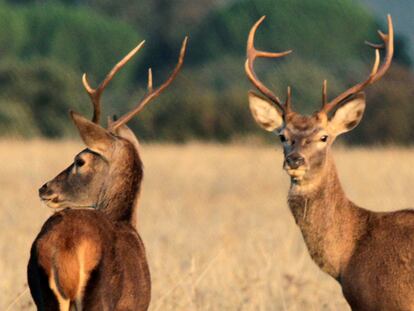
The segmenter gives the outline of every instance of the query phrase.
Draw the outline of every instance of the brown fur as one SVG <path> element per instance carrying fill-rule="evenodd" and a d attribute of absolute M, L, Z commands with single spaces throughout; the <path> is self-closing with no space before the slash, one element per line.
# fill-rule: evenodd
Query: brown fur
<path fill-rule="evenodd" d="M 147 310 L 150 302 L 150 276 L 144 246 L 135 228 L 135 217 L 143 174 L 141 161 L 134 141 L 109 133 L 104 142 L 99 142 L 99 149 L 95 149 L 91 139 L 87 142 L 89 148 L 77 155 L 73 164 L 40 189 L 40 196 L 51 207 L 57 209 L 56 213 L 47 220 L 33 244 L 28 269 L 29 286 L 38 310 L 59 310 L 68 310 L 73 307 L 77 310 Z M 83 136 L 92 130 L 94 137 L 104 137 L 100 127 L 84 119 L 79 119 L 77 125 Z"/>
<path fill-rule="evenodd" d="M 267 130 L 274 130 L 281 138 L 285 155 L 284 168 L 292 178 L 288 198 L 289 207 L 301 231 L 310 255 L 316 264 L 340 283 L 345 297 L 353 311 L 403 311 L 414 310 L 414 210 L 404 210 L 382 213 L 370 211 L 358 206 L 348 199 L 341 186 L 331 152 L 331 146 L 337 135 L 352 129 L 359 123 L 365 107 L 364 96 L 359 94 L 339 108 L 331 119 L 321 111 L 311 116 L 303 116 L 293 112 L 283 118 L 274 116 L 277 111 L 267 112 L 272 106 L 266 106 L 266 101 L 254 94 L 250 94 L 250 102 L 253 115 L 258 123 Z M 303 162 L 294 169 L 287 159 L 293 155 L 303 157 Z M 271 129 L 265 124 L 272 124 Z"/>
<path fill-rule="evenodd" d="M 326 173 L 312 191 L 299 193 L 292 184 L 288 199 L 289 206 L 301 230 L 310 254 L 315 263 L 324 271 L 332 276 L 341 284 L 344 295 L 353 310 L 414 310 L 414 211 L 406 210 L 384 213 L 373 212 L 359 207 L 350 201 L 343 192 L 332 159 L 330 159 L 324 171 Z M 306 207 L 306 216 L 303 214 Z"/>
<path fill-rule="evenodd" d="M 183 65 L 188 38 L 183 41 L 177 65 L 166 81 L 158 87 L 153 88 L 151 69 L 148 78 L 148 92 L 132 111 L 128 112 L 118 120 L 108 121 L 108 130 L 103 128 L 99 124 L 101 109 L 100 101 L 102 93 L 117 72 L 142 48 L 144 40 L 113 67 L 104 80 L 96 89 L 91 88 L 84 73 L 82 81 L 94 107 L 92 122 L 77 113 L 71 111 L 71 116 L 87 148 L 76 156 L 73 164 L 39 189 L 39 195 L 46 204 L 58 212 L 47 221 L 33 244 L 28 269 L 29 284 L 32 295 L 39 310 L 114 310 L 147 310 L 150 302 L 150 277 L 143 244 L 136 230 L 136 212 L 143 174 L 142 163 L 138 152 L 139 142 L 131 130 L 126 126 L 127 122 L 167 88 L 175 79 Z"/>

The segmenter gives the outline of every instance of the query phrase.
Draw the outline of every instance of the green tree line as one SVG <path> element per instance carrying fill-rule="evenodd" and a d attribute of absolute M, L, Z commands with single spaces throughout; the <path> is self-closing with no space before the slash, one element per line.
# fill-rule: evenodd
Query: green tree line
<path fill-rule="evenodd" d="M 92 83 L 98 83 L 117 60 L 145 38 L 147 46 L 117 76 L 104 95 L 103 101 L 105 114 L 121 114 L 132 108 L 143 95 L 147 68 L 153 67 L 155 84 L 159 83 L 173 70 L 181 41 L 186 34 L 191 37 L 184 69 L 171 88 L 130 123 L 133 128 L 142 139 L 183 141 L 194 139 L 227 141 L 244 137 L 262 135 L 250 117 L 246 94 L 250 86 L 244 74 L 245 47 L 247 34 L 252 24 L 262 15 L 268 15 L 257 35 L 257 46 L 266 50 L 280 50 L 293 49 L 294 53 L 282 60 L 265 60 L 257 63 L 257 73 L 283 99 L 287 85 L 292 85 L 294 106 L 299 112 L 310 113 L 319 108 L 322 80 L 328 79 L 329 93 L 332 97 L 368 75 L 374 56 L 373 51 L 363 43 L 366 39 L 377 43 L 376 29 L 386 30 L 385 16 L 374 16 L 355 0 L 326 1 L 322 0 L 246 0 L 224 1 L 220 4 L 212 0 L 193 1 L 143 0 L 85 0 L 42 1 L 38 0 L 4 0 L 0 5 L 0 131 L 2 136 L 34 136 L 57 137 L 70 136 L 74 131 L 67 113 L 71 109 L 91 115 L 89 100 L 81 86 L 81 74 L 86 71 Z M 412 104 L 414 75 L 410 70 L 411 61 L 407 55 L 404 41 L 397 33 L 395 59 L 391 69 L 383 80 L 367 90 L 368 105 L 364 121 L 348 138 L 350 142 L 365 143 L 395 143 L 406 144 L 414 142 L 414 108 Z"/>

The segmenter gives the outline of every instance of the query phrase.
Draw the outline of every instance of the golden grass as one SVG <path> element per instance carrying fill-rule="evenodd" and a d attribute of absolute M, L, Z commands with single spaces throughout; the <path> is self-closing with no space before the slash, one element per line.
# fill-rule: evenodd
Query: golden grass
<path fill-rule="evenodd" d="M 147 247 L 153 282 L 153 294 L 151 310 L 199 310 L 349 310 L 335 281 L 321 272 L 310 259 L 299 232 L 288 210 L 286 199 L 289 182 L 281 168 L 282 158 L 281 151 L 269 146 L 245 145 L 216 145 L 192 143 L 188 145 L 143 145 L 142 152 L 145 169 L 143 193 L 139 214 L 139 230 Z M 15 141 L 0 141 L 0 224 L 1 228 L 0 249 L 0 310 L 4 310 L 20 292 L 25 290 L 27 261 L 31 242 L 50 213 L 38 200 L 37 188 L 64 168 L 82 146 L 79 142 Z M 342 181 L 349 196 L 361 205 L 374 210 L 391 210 L 408 207 L 413 200 L 414 171 L 412 162 L 414 150 L 391 148 L 387 149 L 337 149 L 335 154 Z M 34 310 L 29 293 L 25 291 L 10 310 Z"/>

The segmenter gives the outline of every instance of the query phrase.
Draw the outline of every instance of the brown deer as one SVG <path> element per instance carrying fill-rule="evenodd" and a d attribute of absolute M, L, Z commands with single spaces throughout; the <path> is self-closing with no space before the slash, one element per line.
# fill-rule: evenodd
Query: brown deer
<path fill-rule="evenodd" d="M 182 45 L 178 62 L 171 76 L 158 88 L 153 89 L 151 69 L 148 78 L 148 92 L 135 108 L 117 120 L 109 123 L 108 130 L 99 125 L 100 113 L 100 100 L 102 93 L 115 74 L 140 50 L 144 42 L 139 45 L 114 67 L 97 89 L 92 89 L 87 82 L 86 75 L 83 76 L 83 83 L 93 103 L 94 113 L 91 121 L 72 111 L 71 116 L 87 148 L 76 155 L 73 163 L 57 176 L 39 189 L 40 198 L 50 207 L 56 211 L 46 222 L 32 245 L 31 254 L 28 266 L 28 280 L 32 296 L 39 310 L 124 310 L 139 311 L 148 309 L 151 290 L 150 276 L 143 243 L 135 228 L 137 206 L 143 175 L 143 167 L 138 148 L 138 140 L 125 124 L 170 85 L 176 77 L 183 64 L 187 42 L 187 37 Z"/>
<path fill-rule="evenodd" d="M 291 52 L 272 53 L 256 50 L 254 46 L 255 32 L 264 19 L 264 16 L 253 26 L 248 37 L 246 69 L 247 76 L 263 96 L 250 92 L 248 96 L 251 112 L 256 122 L 265 130 L 276 133 L 283 144 L 284 156 L 283 167 L 291 178 L 291 183 L 288 198 L 288 204 L 296 222 L 300 228 L 311 257 L 320 268 L 338 281 L 342 288 L 343 294 L 353 310 L 391 311 L 414 310 L 414 210 L 403 210 L 392 212 L 374 212 L 360 207 L 348 199 L 341 186 L 331 151 L 331 146 L 338 135 L 351 130 L 357 126 L 361 119 L 365 108 L 365 96 L 361 91 L 381 78 L 389 68 L 393 57 L 393 27 L 391 17 L 388 15 L 388 34 L 379 33 L 384 45 L 368 44 L 376 49 L 376 58 L 372 71 L 366 80 L 350 88 L 332 100 L 328 101 L 326 80 L 323 84 L 323 104 L 320 110 L 308 117 L 292 111 L 290 87 L 284 103 L 258 79 L 254 71 L 254 62 L 256 58 L 276 58 L 284 56 Z M 386 51 L 385 60 L 380 67 L 379 49 L 384 47 Z M 328 114 L 337 108 L 333 115 Z"/>

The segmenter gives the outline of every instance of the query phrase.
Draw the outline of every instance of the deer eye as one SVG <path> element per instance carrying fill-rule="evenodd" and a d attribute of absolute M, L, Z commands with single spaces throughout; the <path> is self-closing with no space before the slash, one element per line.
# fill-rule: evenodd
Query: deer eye
<path fill-rule="evenodd" d="M 83 159 L 79 158 L 78 157 L 75 161 L 75 165 L 78 167 L 82 167 L 85 163 L 85 161 Z"/>
<path fill-rule="evenodd" d="M 326 135 L 322 135 L 324 136 L 321 136 L 320 140 L 323 142 L 327 142 L 328 138 L 328 136 Z"/>
<path fill-rule="evenodd" d="M 287 141 L 287 139 L 285 135 L 281 134 L 279 136 L 281 142 L 283 143 Z"/>

